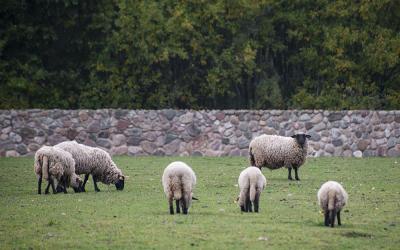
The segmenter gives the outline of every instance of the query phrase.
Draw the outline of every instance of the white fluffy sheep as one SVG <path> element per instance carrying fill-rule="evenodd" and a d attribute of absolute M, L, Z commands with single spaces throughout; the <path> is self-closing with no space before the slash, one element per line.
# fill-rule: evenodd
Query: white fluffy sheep
<path fill-rule="evenodd" d="M 94 186 L 96 192 L 100 191 L 97 185 L 97 182 L 100 181 L 105 184 L 115 184 L 117 190 L 123 190 L 125 177 L 120 169 L 116 165 L 113 161 L 110 155 L 105 151 L 99 148 L 92 147 L 77 143 L 76 141 L 65 141 L 54 146 L 70 153 L 75 161 L 75 172 L 80 175 L 84 173 L 85 177 L 83 184 L 82 191 L 85 191 L 85 185 L 87 181 L 90 174 L 92 175 Z"/>
<path fill-rule="evenodd" d="M 240 189 L 240 193 L 238 198 L 238 202 L 242 212 L 252 212 L 252 203 L 254 207 L 254 212 L 259 212 L 259 199 L 262 191 L 266 185 L 266 179 L 258 167 L 250 166 L 241 172 L 238 179 L 238 184 Z"/>
<path fill-rule="evenodd" d="M 63 150 L 56 148 L 48 146 L 44 146 L 35 153 L 34 167 L 34 171 L 38 179 L 38 194 L 41 194 L 41 185 L 43 177 L 48 183 L 44 194 L 48 194 L 50 185 L 52 186 L 53 193 L 58 193 L 55 189 L 54 182 L 56 181 L 60 183 L 63 187 L 64 194 L 66 191 L 67 186 L 72 186 L 76 193 L 81 191 L 82 181 L 79 176 L 75 174 L 75 162 L 71 154 Z"/>
<path fill-rule="evenodd" d="M 257 137 L 252 140 L 249 146 L 249 154 L 250 164 L 259 168 L 264 167 L 271 169 L 277 169 L 283 167 L 288 168 L 288 179 L 292 181 L 291 170 L 294 167 L 296 180 L 299 180 L 298 173 L 298 169 L 306 160 L 308 144 L 307 143 L 307 138 L 310 138 L 310 135 L 302 134 L 296 134 L 291 137 L 286 137 L 274 135 L 262 135 Z"/>
<path fill-rule="evenodd" d="M 180 207 L 182 207 L 183 214 L 187 214 L 192 202 L 193 194 L 193 190 L 196 184 L 196 177 L 194 171 L 186 164 L 183 162 L 177 161 L 169 164 L 165 169 L 163 173 L 162 180 L 162 184 L 169 203 L 170 214 L 174 214 L 173 204 L 173 200 L 176 200 L 176 212 L 180 214 Z"/>
<path fill-rule="evenodd" d="M 348 199 L 348 195 L 342 186 L 338 182 L 332 181 L 328 181 L 323 184 L 319 190 L 317 195 L 320 206 L 324 213 L 325 221 L 324 219 L 325 226 L 329 226 L 334 227 L 335 217 L 337 216 L 338 225 L 341 225 L 340 211 L 347 203 Z"/>

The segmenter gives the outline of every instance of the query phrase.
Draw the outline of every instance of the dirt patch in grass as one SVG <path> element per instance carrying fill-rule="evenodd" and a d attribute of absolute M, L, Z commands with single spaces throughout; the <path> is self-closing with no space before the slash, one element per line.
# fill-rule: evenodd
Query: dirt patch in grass
<path fill-rule="evenodd" d="M 370 234 L 360 232 L 350 231 L 351 232 L 346 232 L 342 233 L 343 236 L 351 238 L 372 238 L 374 237 Z"/>

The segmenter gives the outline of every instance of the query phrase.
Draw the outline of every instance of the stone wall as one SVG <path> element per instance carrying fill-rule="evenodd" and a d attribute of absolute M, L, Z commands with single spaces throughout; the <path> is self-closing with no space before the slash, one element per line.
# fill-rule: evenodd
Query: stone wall
<path fill-rule="evenodd" d="M 256 136 L 264 133 L 289 136 L 297 132 L 306 132 L 311 135 L 309 151 L 309 156 L 343 156 L 347 157 L 384 156 L 400 156 L 400 111 L 343 111 L 339 112 L 318 110 L 261 110 L 257 111 L 243 110 L 221 110 L 203 111 L 181 110 L 127 110 L 113 109 L 91 110 L 33 110 L 0 110 L 0 156 L 14 156 L 33 155 L 35 151 L 43 145 L 53 145 L 66 140 L 74 140 L 87 145 L 100 147 L 115 155 L 162 155 L 231 156 L 247 156 L 249 142 Z"/>

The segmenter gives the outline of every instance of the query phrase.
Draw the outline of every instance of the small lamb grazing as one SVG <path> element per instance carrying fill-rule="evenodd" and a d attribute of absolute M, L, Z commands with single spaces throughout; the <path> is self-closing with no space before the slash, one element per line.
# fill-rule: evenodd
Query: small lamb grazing
<path fill-rule="evenodd" d="M 70 186 L 74 189 L 75 192 L 81 192 L 82 181 L 79 176 L 75 174 L 75 162 L 71 154 L 63 150 L 48 146 L 44 146 L 35 153 L 34 167 L 34 171 L 37 176 L 38 180 L 38 194 L 41 194 L 41 189 L 42 177 L 49 182 L 44 193 L 48 195 L 50 184 L 54 193 L 58 193 L 55 187 L 54 180 L 62 184 L 64 193 L 67 193 L 67 187 Z"/>
<path fill-rule="evenodd" d="M 292 180 L 291 171 L 293 167 L 295 171 L 295 179 L 300 180 L 298 176 L 298 169 L 306 160 L 308 144 L 306 139 L 312 136 L 305 134 L 296 134 L 290 137 L 286 137 L 274 135 L 262 135 L 255 138 L 250 142 L 249 149 L 249 154 L 250 164 L 259 168 L 266 167 L 273 170 L 283 167 L 288 168 L 288 179 Z"/>
<path fill-rule="evenodd" d="M 334 227 L 335 217 L 337 216 L 338 225 L 341 225 L 341 221 L 340 214 L 341 210 L 347 203 L 348 199 L 348 195 L 344 188 L 338 182 L 332 181 L 328 181 L 323 184 L 319 190 L 317 195 L 319 204 L 321 208 L 324 212 L 325 222 L 324 220 L 325 226 L 329 226 Z"/>
<path fill-rule="evenodd" d="M 182 207 L 183 214 L 187 214 L 192 202 L 193 196 L 193 191 L 196 184 L 196 177 L 194 172 L 188 165 L 183 162 L 176 161 L 169 164 L 165 169 L 163 173 L 162 180 L 163 187 L 169 203 L 170 214 L 174 214 L 173 204 L 173 200 L 176 200 L 176 212 L 180 214 L 180 207 Z"/>
<path fill-rule="evenodd" d="M 82 188 L 82 191 L 85 192 L 85 185 L 91 173 L 94 185 L 95 192 L 99 192 L 100 190 L 97 185 L 97 182 L 100 181 L 105 184 L 115 184 L 117 190 L 123 190 L 125 177 L 120 169 L 116 165 L 113 161 L 110 155 L 105 151 L 99 148 L 92 147 L 77 143 L 76 141 L 66 141 L 53 146 L 59 148 L 68 152 L 71 154 L 76 163 L 75 167 L 76 175 L 85 174 L 85 177 Z"/>
<path fill-rule="evenodd" d="M 266 187 L 266 179 L 259 168 L 251 166 L 242 171 L 238 179 L 238 184 L 240 189 L 240 193 L 238 198 L 239 204 L 241 211 L 246 212 L 252 212 L 252 203 L 254 207 L 254 212 L 259 212 L 259 201 L 262 190 Z"/>

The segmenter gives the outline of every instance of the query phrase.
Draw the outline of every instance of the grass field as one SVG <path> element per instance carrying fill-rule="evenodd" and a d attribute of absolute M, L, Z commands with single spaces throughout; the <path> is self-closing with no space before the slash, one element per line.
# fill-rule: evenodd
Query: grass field
<path fill-rule="evenodd" d="M 260 249 L 267 247 L 273 249 L 400 249 L 400 159 L 390 158 L 345 159 L 339 158 L 327 158 L 309 159 L 299 172 L 301 182 L 287 181 L 287 169 L 274 170 L 262 169 L 268 183 L 266 190 L 262 193 L 259 214 L 243 214 L 234 202 L 238 193 L 237 180 L 240 172 L 247 164 L 246 158 L 161 157 L 114 157 L 115 161 L 129 178 L 126 183 L 124 191 L 116 191 L 114 186 L 99 185 L 101 192 L 95 194 L 92 181 L 87 184 L 86 193 L 74 194 L 70 189 L 68 194 L 46 195 L 37 195 L 36 180 L 33 170 L 33 158 L 0 158 L 0 249 L 52 248 L 149 249 Z M 169 215 L 168 205 L 161 186 L 161 175 L 166 165 L 175 160 L 181 160 L 191 165 L 199 180 L 194 194 L 200 201 L 194 201 L 188 215 Z M 349 203 L 342 214 L 342 227 L 326 228 L 316 200 L 316 194 L 321 184 L 329 179 L 341 182 L 349 194 Z"/>

